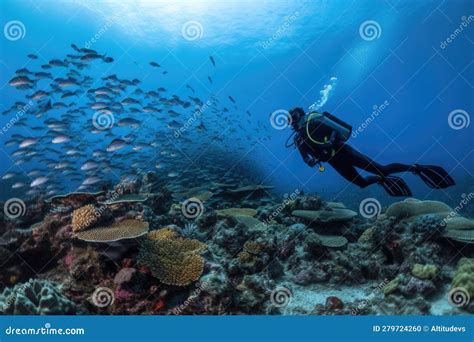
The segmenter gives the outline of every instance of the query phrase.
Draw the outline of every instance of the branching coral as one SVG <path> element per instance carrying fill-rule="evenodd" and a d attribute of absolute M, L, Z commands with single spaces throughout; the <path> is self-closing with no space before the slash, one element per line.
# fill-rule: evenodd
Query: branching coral
<path fill-rule="evenodd" d="M 188 239 L 177 236 L 172 230 L 166 228 L 148 233 L 148 238 L 141 246 L 139 255 L 141 262 L 149 268 L 154 276 L 164 283 L 170 285 L 185 286 L 198 279 L 202 274 L 204 267 L 204 260 L 200 254 L 208 247 L 205 244 L 195 239 Z"/>
<path fill-rule="evenodd" d="M 73 232 L 79 232 L 87 229 L 99 221 L 100 215 L 98 215 L 98 212 L 94 206 L 89 204 L 79 208 L 73 211 L 72 216 L 72 228 Z"/>

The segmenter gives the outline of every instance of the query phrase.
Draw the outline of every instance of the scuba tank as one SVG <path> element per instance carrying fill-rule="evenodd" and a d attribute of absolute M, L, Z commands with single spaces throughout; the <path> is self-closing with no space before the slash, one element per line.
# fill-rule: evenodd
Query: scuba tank
<path fill-rule="evenodd" d="M 318 145 L 326 144 L 335 130 L 337 133 L 337 140 L 340 142 L 346 142 L 352 134 L 352 126 L 346 123 L 338 118 L 327 112 L 320 113 L 311 111 L 306 122 L 306 133 L 309 140 Z M 325 168 L 321 163 L 328 160 L 337 153 L 333 147 L 329 150 L 321 148 L 322 152 L 318 163 L 320 172 L 324 172 Z"/>
<path fill-rule="evenodd" d="M 352 126 L 346 123 L 338 118 L 327 112 L 320 113 L 316 112 L 310 113 L 306 122 L 306 131 L 307 135 L 311 141 L 317 144 L 325 144 L 330 137 L 333 131 L 337 131 L 339 141 L 344 142 L 348 140 L 351 135 L 352 131 Z"/>

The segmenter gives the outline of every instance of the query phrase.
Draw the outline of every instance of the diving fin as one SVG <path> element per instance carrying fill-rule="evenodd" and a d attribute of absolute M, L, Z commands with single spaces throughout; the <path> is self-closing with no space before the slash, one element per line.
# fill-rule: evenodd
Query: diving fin
<path fill-rule="evenodd" d="M 423 181 L 426 184 L 431 188 L 436 189 L 443 189 L 456 184 L 455 183 L 454 180 L 450 177 L 446 170 L 439 166 L 429 165 L 421 165 L 415 164 L 415 168 L 413 173 L 419 176 Z"/>
<path fill-rule="evenodd" d="M 408 197 L 412 195 L 411 191 L 408 186 L 402 178 L 394 176 L 387 176 L 382 178 L 379 182 L 387 192 L 390 196 L 399 197 Z"/>

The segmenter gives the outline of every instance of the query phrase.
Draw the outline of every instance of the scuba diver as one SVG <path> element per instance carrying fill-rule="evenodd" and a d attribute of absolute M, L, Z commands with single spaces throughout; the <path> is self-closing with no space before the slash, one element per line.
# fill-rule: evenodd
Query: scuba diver
<path fill-rule="evenodd" d="M 305 163 L 311 167 L 318 165 L 321 172 L 325 170 L 321 163 L 326 162 L 334 168 L 345 179 L 362 188 L 376 183 L 382 185 L 390 196 L 411 196 L 411 191 L 403 179 L 391 174 L 409 171 L 417 175 L 430 187 L 436 189 L 442 189 L 454 185 L 454 181 L 441 166 L 393 163 L 386 165 L 381 165 L 355 149 L 346 143 L 352 132 L 351 126 L 327 112 L 322 113 L 312 112 L 307 115 L 301 107 L 290 110 L 288 119 L 294 131 L 287 141 L 286 147 L 296 145 Z M 360 175 L 356 168 L 361 169 L 373 174 L 366 177 Z M 293 144 L 288 145 L 288 141 L 294 136 Z"/>

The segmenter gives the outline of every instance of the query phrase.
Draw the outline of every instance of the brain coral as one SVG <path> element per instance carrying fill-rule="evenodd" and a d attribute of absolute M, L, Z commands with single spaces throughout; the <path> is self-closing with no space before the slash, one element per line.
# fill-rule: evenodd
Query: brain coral
<path fill-rule="evenodd" d="M 204 267 L 204 260 L 200 254 L 203 251 L 208 247 L 204 244 L 197 240 L 182 238 L 170 233 L 169 229 L 166 228 L 161 230 L 152 232 L 148 234 L 148 239 L 141 245 L 139 257 L 142 263 L 148 267 L 154 276 L 164 283 L 170 285 L 185 286 L 198 279 L 202 274 Z"/>
<path fill-rule="evenodd" d="M 9 315 L 47 315 L 72 314 L 76 313 L 76 305 L 61 294 L 60 290 L 55 284 L 45 280 L 30 279 L 27 283 L 19 284 L 12 288 L 6 288 L 0 295 L 0 303 L 4 304 L 0 306 L 0 312 Z"/>
<path fill-rule="evenodd" d="M 94 206 L 90 204 L 79 208 L 73 211 L 72 216 L 72 228 L 73 232 L 79 232 L 87 229 L 99 221 L 100 215 L 98 215 L 98 212 Z"/>

